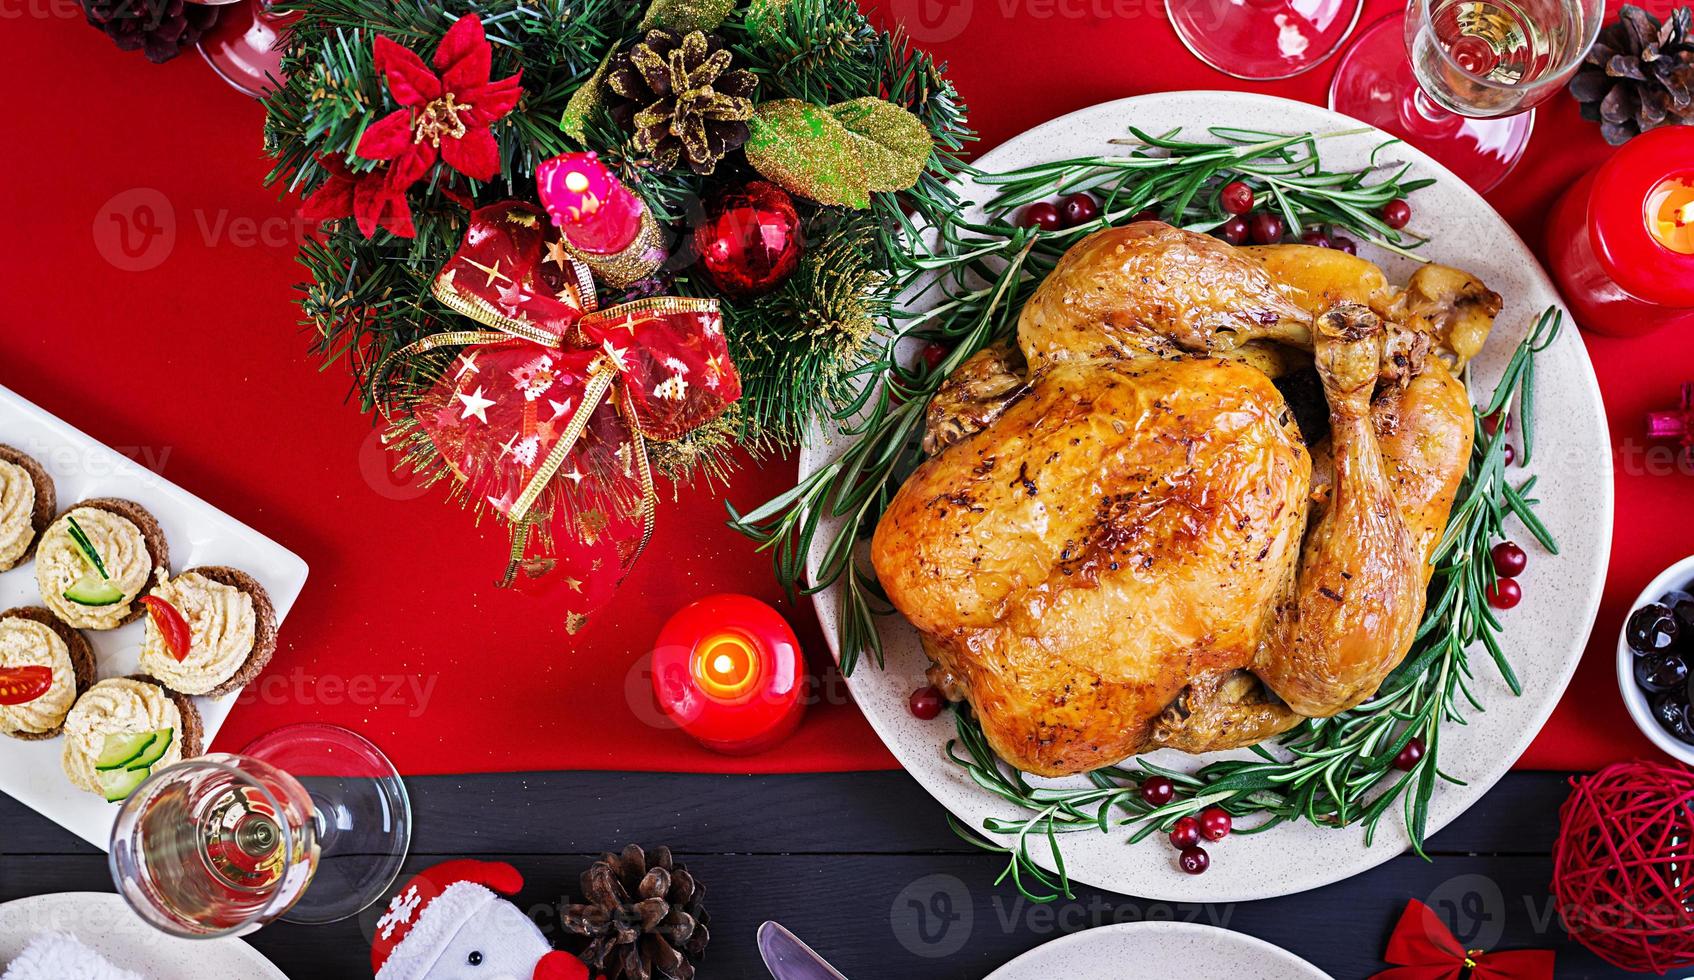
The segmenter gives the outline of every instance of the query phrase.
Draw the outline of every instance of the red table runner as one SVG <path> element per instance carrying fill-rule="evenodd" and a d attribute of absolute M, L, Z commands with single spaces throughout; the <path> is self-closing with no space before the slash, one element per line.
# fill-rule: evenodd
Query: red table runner
<path fill-rule="evenodd" d="M 892 760 L 833 678 L 797 736 L 776 750 L 747 760 L 716 757 L 655 722 L 638 661 L 665 617 L 686 601 L 723 590 L 780 599 L 765 559 L 724 525 L 720 497 L 702 486 L 663 506 L 653 546 L 612 605 L 574 639 L 545 605 L 492 587 L 503 560 L 504 532 L 390 477 L 370 422 L 348 403 L 349 380 L 340 365 L 320 373 L 297 321 L 294 204 L 262 188 L 261 109 L 221 83 L 194 54 L 154 67 L 84 25 L 74 0 L 40 0 L 12 12 L 0 54 L 5 234 L 0 239 L 0 382 L 298 551 L 313 570 L 271 667 L 244 696 L 215 747 L 232 751 L 266 730 L 303 719 L 342 723 L 374 738 L 407 774 L 573 768 L 770 772 L 892 767 Z M 1179 46 L 1157 0 L 881 0 L 879 16 L 905 18 L 917 39 L 948 59 L 985 149 L 1053 116 L 1102 101 L 1162 89 L 1240 88 L 1323 104 L 1332 66 L 1280 84 L 1244 84 L 1205 67 Z M 1649 452 L 1640 432 L 1644 412 L 1674 402 L 1677 385 L 1694 374 L 1694 337 L 1615 341 L 1586 337 L 1610 411 L 1617 466 L 1618 526 L 1603 608 L 1584 663 L 1559 709 L 1519 766 L 1582 769 L 1653 749 L 1631 726 L 1612 680 L 1613 641 L 1628 602 L 1651 575 L 1694 549 L 1694 475 Z M 1608 153 L 1596 130 L 1563 94 L 1541 112 L 1529 158 L 1491 201 L 1533 245 L 1556 193 Z M 745 509 L 792 482 L 792 461 L 744 468 L 723 495 Z M 811 608 L 778 603 L 796 625 L 816 668 L 829 660 Z M 1363 25 L 1399 8 L 1372 0 Z M 1535 596 L 1509 617 L 1535 615 Z"/>

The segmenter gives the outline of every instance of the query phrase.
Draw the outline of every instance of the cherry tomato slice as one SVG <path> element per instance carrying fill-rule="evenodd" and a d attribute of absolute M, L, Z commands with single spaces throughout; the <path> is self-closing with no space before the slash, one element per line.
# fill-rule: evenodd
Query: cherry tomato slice
<path fill-rule="evenodd" d="M 184 661 L 191 650 L 191 633 L 187 622 L 178 610 L 166 600 L 155 596 L 142 596 L 139 600 L 146 605 L 153 623 L 159 630 L 168 650 L 178 662 Z"/>
<path fill-rule="evenodd" d="M 0 668 L 0 705 L 18 705 L 28 703 L 41 697 L 50 690 L 53 680 L 52 668 L 44 666 L 24 666 L 11 668 Z"/>

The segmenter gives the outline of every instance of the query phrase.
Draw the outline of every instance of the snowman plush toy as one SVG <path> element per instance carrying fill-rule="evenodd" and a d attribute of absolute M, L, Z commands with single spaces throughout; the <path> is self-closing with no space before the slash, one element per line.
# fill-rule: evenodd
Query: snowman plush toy
<path fill-rule="evenodd" d="M 523 883 L 521 874 L 509 863 L 456 859 L 432 867 L 416 875 L 393 898 L 384 914 L 377 920 L 372 945 L 372 962 L 376 980 L 590 980 L 586 966 L 574 956 L 554 950 L 537 925 L 505 897 L 517 894 Z"/>

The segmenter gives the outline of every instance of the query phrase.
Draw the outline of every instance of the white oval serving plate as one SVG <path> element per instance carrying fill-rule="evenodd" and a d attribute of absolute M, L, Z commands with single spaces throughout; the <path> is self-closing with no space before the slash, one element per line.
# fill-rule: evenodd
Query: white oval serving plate
<path fill-rule="evenodd" d="M 1074 933 L 1031 950 L 989 975 L 985 980 L 1048 980 L 1060 976 L 1076 980 L 1119 980 L 1124 976 L 1184 978 L 1188 980 L 1330 980 L 1329 976 L 1298 956 L 1255 937 L 1217 927 L 1193 923 L 1153 921 L 1110 925 Z"/>
<path fill-rule="evenodd" d="M 1443 730 L 1439 767 L 1464 785 L 1440 784 L 1430 804 L 1428 829 L 1437 831 L 1482 797 L 1522 753 L 1549 716 L 1569 681 L 1592 630 L 1609 557 L 1613 514 L 1612 455 L 1599 387 L 1580 335 L 1567 314 L 1564 332 L 1538 359 L 1534 411 L 1537 439 L 1533 458 L 1538 512 L 1559 542 L 1561 555 L 1549 556 L 1524 535 L 1519 539 L 1530 553 L 1522 605 L 1503 615 L 1505 650 L 1524 686 L 1522 697 L 1513 697 L 1485 653 L 1474 652 L 1472 690 L 1487 709 Z M 1382 819 L 1373 845 L 1366 847 L 1362 828 L 1324 829 L 1299 822 L 1211 845 L 1212 865 L 1206 875 L 1188 876 L 1176 869 L 1173 850 L 1155 838 L 1130 846 L 1126 833 L 1072 833 L 1060 839 L 1067 870 L 1075 880 L 1116 892 L 1169 901 L 1244 901 L 1297 893 L 1350 877 L 1393 858 L 1410 844 L 1397 812 Z M 1545 307 L 1563 305 L 1533 254 L 1500 216 L 1468 185 L 1415 148 L 1400 144 L 1381 158 L 1413 162 L 1413 176 L 1433 177 L 1438 183 L 1415 193 L 1412 229 L 1434 239 L 1421 250 L 1429 258 L 1473 272 L 1506 299 L 1488 348 L 1473 364 L 1473 384 L 1479 399 L 1491 393 L 1505 363 Z M 992 173 L 1068 157 L 1125 152 L 1109 143 L 1135 126 L 1155 134 L 1181 126 L 1191 135 L 1213 125 L 1281 132 L 1338 133 L 1363 127 L 1357 121 L 1309 104 L 1254 94 L 1200 91 L 1139 96 L 1080 110 L 1027 131 L 975 162 Z M 954 730 L 948 716 L 926 723 L 908 713 L 907 699 L 928 665 L 915 630 L 896 615 L 878 624 L 888 661 L 885 670 L 863 658 L 848 684 L 871 724 L 908 772 L 964 823 L 977 828 L 989 816 L 1016 817 L 1019 811 L 978 786 L 944 754 Z M 1362 168 L 1387 135 L 1370 132 L 1322 141 L 1322 156 L 1332 168 Z M 841 439 L 816 434 L 800 455 L 801 478 L 827 464 L 847 447 Z M 836 643 L 840 586 L 814 597 L 825 636 Z M 1417 262 L 1367 248 L 1395 282 L 1404 283 Z M 1191 771 L 1210 759 L 1164 750 L 1149 757 L 1159 765 Z M 807 559 L 814 575 L 835 524 L 827 521 Z M 985 199 L 987 192 L 968 181 L 961 188 L 967 200 Z M 1046 861 L 1044 840 L 1034 850 Z"/>
<path fill-rule="evenodd" d="M 19 954 L 27 943 L 46 931 L 69 933 L 115 965 L 154 980 L 289 980 L 285 975 L 253 947 L 238 938 L 186 939 L 166 935 L 141 920 L 117 894 L 92 892 L 69 892 L 31 897 L 0 904 L 0 970 Z"/>

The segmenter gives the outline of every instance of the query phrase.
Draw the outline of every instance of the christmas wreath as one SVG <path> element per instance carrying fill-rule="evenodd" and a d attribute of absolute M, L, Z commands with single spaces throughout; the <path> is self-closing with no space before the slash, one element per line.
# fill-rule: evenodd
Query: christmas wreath
<path fill-rule="evenodd" d="M 957 207 L 947 182 L 962 169 L 956 154 L 971 134 L 945 71 L 898 32 L 873 27 L 852 0 L 603 0 L 392 2 L 386 0 L 285 0 L 277 9 L 299 13 L 285 40 L 285 83 L 265 101 L 272 184 L 303 197 L 303 212 L 323 229 L 301 248 L 303 308 L 317 354 L 350 370 L 362 409 L 383 414 L 391 447 L 413 470 L 446 483 L 467 507 L 496 513 L 514 532 L 506 582 L 560 570 L 572 624 L 606 599 L 653 529 L 653 472 L 679 483 L 722 476 L 739 450 L 780 451 L 859 390 L 851 377 L 888 325 L 892 300 L 919 256 L 916 230 Z"/>

